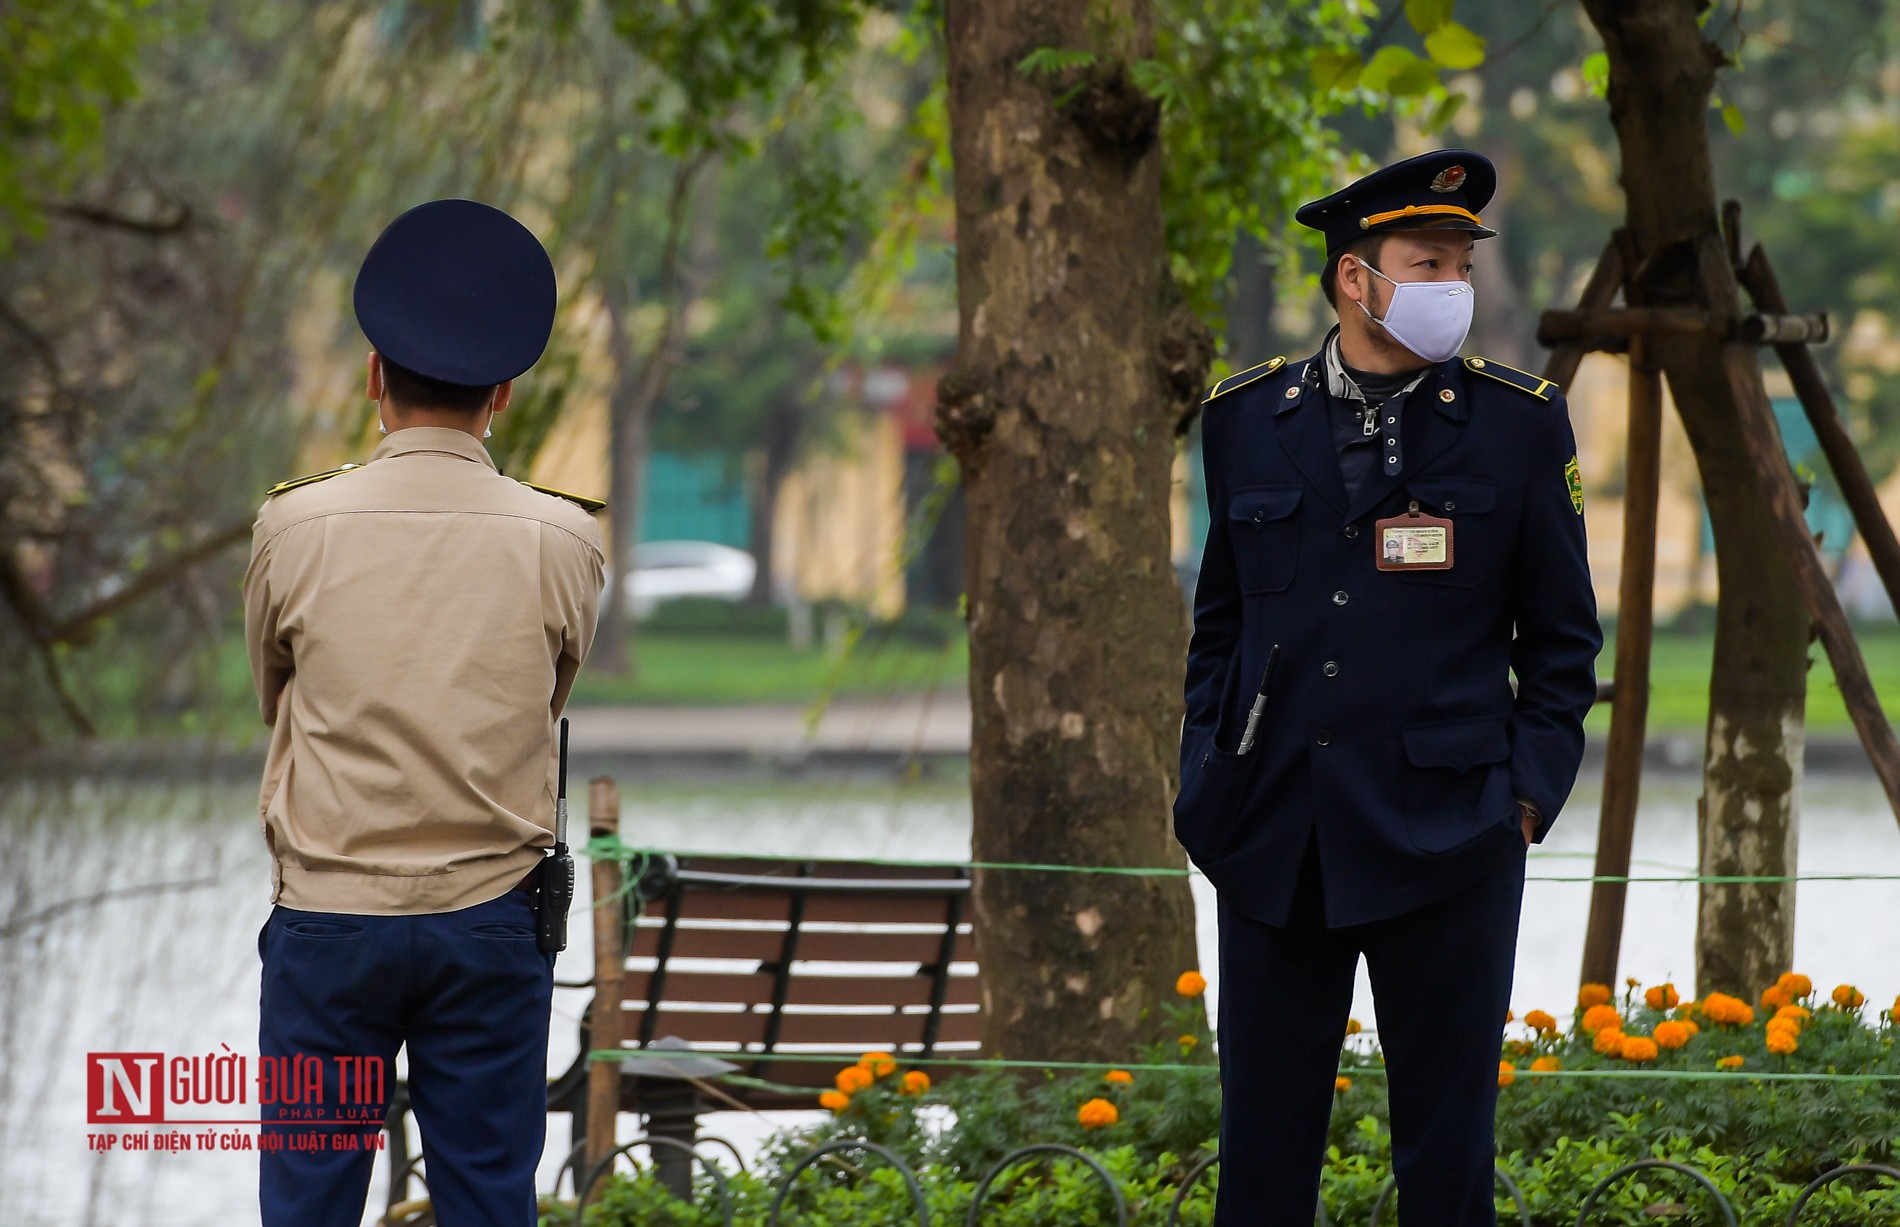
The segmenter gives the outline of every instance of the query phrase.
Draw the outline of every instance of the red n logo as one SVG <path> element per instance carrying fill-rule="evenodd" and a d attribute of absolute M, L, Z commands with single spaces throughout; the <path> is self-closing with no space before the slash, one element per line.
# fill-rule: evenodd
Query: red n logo
<path fill-rule="evenodd" d="M 162 1053 L 95 1053 L 87 1053 L 87 1120 L 89 1124 L 139 1124 L 160 1123 L 166 1119 L 162 1072 L 164 1057 Z"/>

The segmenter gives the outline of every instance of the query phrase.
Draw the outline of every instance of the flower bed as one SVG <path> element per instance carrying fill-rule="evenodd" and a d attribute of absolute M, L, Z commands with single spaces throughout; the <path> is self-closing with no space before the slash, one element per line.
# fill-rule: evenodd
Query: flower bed
<path fill-rule="evenodd" d="M 1697 1168 L 1729 1199 L 1742 1223 L 1780 1226 L 1812 1178 L 1850 1162 L 1894 1164 L 1900 1145 L 1900 1083 L 1865 1078 L 1897 1074 L 1894 1009 L 1870 1013 L 1859 992 L 1845 985 L 1822 997 L 1805 978 L 1790 973 L 1752 1004 L 1720 994 L 1685 1002 L 1672 985 L 1584 986 L 1567 1025 L 1539 1010 L 1507 1024 L 1500 1061 L 1499 1147 L 1533 1223 L 1569 1226 L 1590 1191 L 1629 1162 L 1656 1158 Z M 1030 1143 L 1057 1143 L 1085 1149 L 1107 1170 L 1128 1206 L 1129 1223 L 1162 1227 L 1176 1206 L 1182 1224 L 1209 1224 L 1218 1167 L 1180 1194 L 1191 1172 L 1211 1155 L 1218 1129 L 1219 1088 L 1198 973 L 1185 974 L 1161 1039 L 1123 1070 L 992 1070 L 937 1082 L 888 1053 L 872 1053 L 841 1071 L 824 1101 L 833 1116 L 816 1128 L 782 1134 L 765 1150 L 755 1174 L 730 1179 L 735 1224 L 764 1225 L 783 1176 L 817 1145 L 859 1138 L 893 1150 L 915 1172 L 934 1224 L 962 1224 L 981 1183 L 1010 1151 Z M 1344 1037 L 1322 1196 L 1335 1223 L 1365 1223 L 1390 1180 L 1390 1139 L 1377 1038 L 1353 1022 Z M 1044 1154 L 997 1175 L 984 1200 L 981 1221 L 1001 1227 L 1060 1227 L 1115 1222 L 1113 1196 L 1084 1162 Z M 781 1223 L 905 1224 L 918 1221 L 904 1175 L 868 1155 L 846 1155 L 802 1171 L 785 1194 Z M 1601 1193 L 1592 1224 L 1719 1223 L 1720 1213 L 1690 1177 L 1651 1169 L 1629 1175 Z M 647 1179 L 614 1179 L 585 1216 L 590 1227 L 706 1227 L 726 1221 L 711 1183 L 703 1176 L 697 1205 L 685 1207 Z M 1800 1223 L 1900 1227 L 1900 1183 L 1859 1176 L 1828 1185 L 1803 1207 Z M 550 1206 L 543 1223 L 564 1227 L 572 1212 Z M 1516 1222 L 1517 1207 L 1501 1197 L 1503 1221 Z M 1782 1080 L 1789 1074 L 1828 1074 L 1831 1080 Z"/>

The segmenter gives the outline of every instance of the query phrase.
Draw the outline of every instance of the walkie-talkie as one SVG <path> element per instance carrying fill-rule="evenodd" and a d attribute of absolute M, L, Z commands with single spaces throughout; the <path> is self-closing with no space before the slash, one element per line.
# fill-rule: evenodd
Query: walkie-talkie
<path fill-rule="evenodd" d="M 566 841 L 567 826 L 568 721 L 564 716 L 560 722 L 555 841 L 552 854 L 544 858 L 538 868 L 536 931 L 537 948 L 543 953 L 559 953 L 565 949 L 567 942 L 567 919 L 575 889 L 575 866 Z"/>

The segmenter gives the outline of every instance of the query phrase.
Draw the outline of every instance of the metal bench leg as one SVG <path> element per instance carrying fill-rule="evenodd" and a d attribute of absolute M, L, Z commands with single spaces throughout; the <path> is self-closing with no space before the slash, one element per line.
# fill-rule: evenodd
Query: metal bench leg
<path fill-rule="evenodd" d="M 697 1141 L 698 1092 L 690 1083 L 667 1084 L 654 1079 L 642 1087 L 643 1105 L 647 1114 L 646 1132 L 649 1137 L 669 1139 L 680 1143 L 687 1149 L 679 1150 L 669 1147 L 655 1148 L 653 1154 L 657 1179 L 672 1195 L 690 1204 L 693 1198 L 693 1158 L 691 1152 Z"/>

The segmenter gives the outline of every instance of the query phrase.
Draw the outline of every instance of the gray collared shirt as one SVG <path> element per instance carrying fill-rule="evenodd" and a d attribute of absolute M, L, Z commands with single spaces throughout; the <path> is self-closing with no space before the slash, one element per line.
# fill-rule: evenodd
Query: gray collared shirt
<path fill-rule="evenodd" d="M 1408 383 L 1376 405 L 1368 405 L 1368 397 L 1346 371 L 1341 353 L 1337 328 L 1328 337 L 1322 352 L 1322 366 L 1329 399 L 1329 422 L 1349 500 L 1354 497 L 1377 456 L 1386 475 L 1401 473 L 1403 460 L 1401 422 L 1403 403 L 1432 368 L 1420 368 Z"/>

